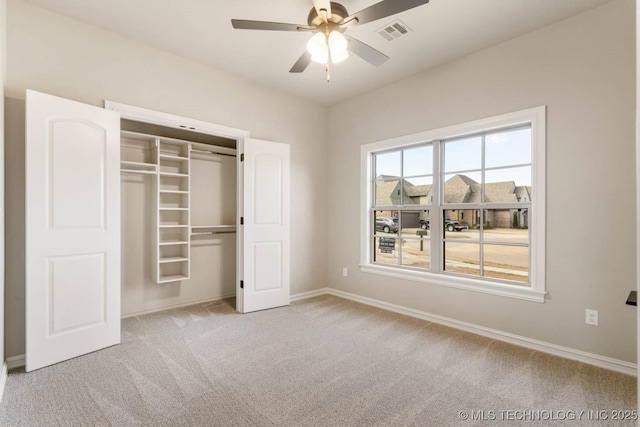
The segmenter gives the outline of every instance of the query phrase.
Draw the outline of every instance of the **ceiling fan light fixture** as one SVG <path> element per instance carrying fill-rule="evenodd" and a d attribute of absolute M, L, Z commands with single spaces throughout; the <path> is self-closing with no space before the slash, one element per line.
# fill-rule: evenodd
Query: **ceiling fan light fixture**
<path fill-rule="evenodd" d="M 337 31 L 331 31 L 328 37 L 328 43 L 331 56 L 332 63 L 336 64 L 343 61 L 349 57 L 347 49 L 348 44 L 346 39 L 343 34 Z"/>
<path fill-rule="evenodd" d="M 329 52 L 327 44 L 325 35 L 319 31 L 308 41 L 307 46 L 307 51 L 312 55 L 311 59 L 315 62 L 325 64 L 328 62 Z"/>
<path fill-rule="evenodd" d="M 329 80 L 329 65 L 341 62 L 349 57 L 349 51 L 375 66 L 380 66 L 388 60 L 388 56 L 353 37 L 344 38 L 343 33 L 353 26 L 379 20 L 427 4 L 430 0 L 376 0 L 374 4 L 351 15 L 342 4 L 328 0 L 313 0 L 314 5 L 307 16 L 307 25 L 302 25 L 279 22 L 259 21 L 236 19 L 230 20 L 234 29 L 281 31 L 310 32 L 314 34 L 307 44 L 307 48 L 288 72 L 293 73 L 302 73 L 312 61 L 324 64 L 327 72 L 327 80 Z M 401 32 L 401 28 L 395 28 Z"/>

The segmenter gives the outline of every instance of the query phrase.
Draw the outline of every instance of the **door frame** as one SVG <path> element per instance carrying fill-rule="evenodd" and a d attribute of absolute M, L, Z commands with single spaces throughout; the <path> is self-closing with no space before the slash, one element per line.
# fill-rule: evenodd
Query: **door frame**
<path fill-rule="evenodd" d="M 243 214 L 243 201 L 241 196 L 243 185 L 242 150 L 244 146 L 244 140 L 250 137 L 250 131 L 230 127 L 190 118 L 107 100 L 103 103 L 105 109 L 119 112 L 121 118 L 134 121 L 159 125 L 176 129 L 226 138 L 235 140 L 237 155 L 236 164 L 237 184 L 236 193 L 238 193 L 236 211 L 236 310 L 242 313 L 243 301 L 243 294 L 240 283 L 242 279 L 244 268 L 243 261 L 242 244 L 244 236 L 241 224 L 241 218 Z"/>

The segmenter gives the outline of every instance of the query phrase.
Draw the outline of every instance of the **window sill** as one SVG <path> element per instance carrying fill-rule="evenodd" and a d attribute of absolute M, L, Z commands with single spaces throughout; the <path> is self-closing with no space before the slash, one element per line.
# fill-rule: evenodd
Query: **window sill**
<path fill-rule="evenodd" d="M 385 266 L 370 264 L 361 264 L 360 268 L 362 272 L 415 281 L 426 283 L 433 285 L 442 286 L 495 295 L 540 303 L 544 303 L 546 292 L 536 290 L 526 287 L 513 286 L 499 283 L 491 283 L 481 280 L 451 276 L 443 274 L 436 274 L 428 272 L 420 272 Z"/>

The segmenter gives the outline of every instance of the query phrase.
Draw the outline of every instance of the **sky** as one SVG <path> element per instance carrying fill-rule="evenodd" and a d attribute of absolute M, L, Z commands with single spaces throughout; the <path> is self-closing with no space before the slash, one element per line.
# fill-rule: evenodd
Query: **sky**
<path fill-rule="evenodd" d="M 498 168 L 493 170 L 485 170 L 485 178 L 487 183 L 493 182 L 514 181 L 517 186 L 531 185 L 531 129 L 515 129 L 488 134 L 485 139 L 485 168 Z M 376 175 L 383 175 L 400 176 L 402 166 L 404 170 L 403 177 L 414 177 L 407 180 L 416 185 L 431 184 L 433 171 L 433 149 L 431 144 L 403 150 L 404 156 L 402 165 L 400 151 L 376 155 Z M 446 141 L 443 145 L 444 149 L 444 164 L 445 180 L 458 173 L 466 175 L 477 182 L 481 182 L 482 154 L 482 138 L 478 136 L 469 137 Z M 518 167 L 515 165 L 528 165 Z"/>

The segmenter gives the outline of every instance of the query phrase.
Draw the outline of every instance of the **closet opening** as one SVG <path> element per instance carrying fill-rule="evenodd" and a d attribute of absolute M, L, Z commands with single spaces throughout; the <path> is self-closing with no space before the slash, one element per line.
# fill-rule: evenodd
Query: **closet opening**
<path fill-rule="evenodd" d="M 238 172 L 236 150 L 239 145 L 238 139 L 197 131 L 186 125 L 169 126 L 121 118 L 121 312 L 124 317 L 236 296 L 237 264 Z"/>

